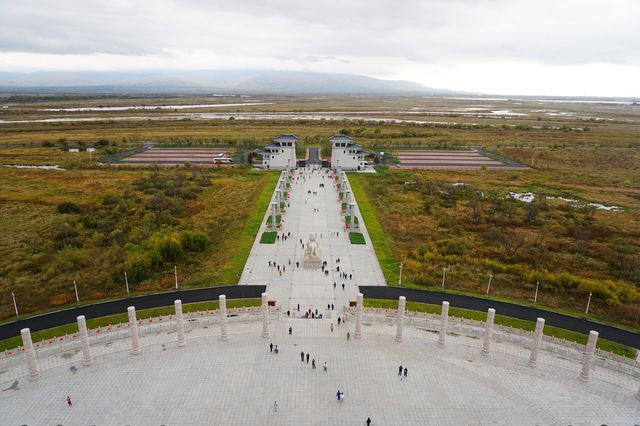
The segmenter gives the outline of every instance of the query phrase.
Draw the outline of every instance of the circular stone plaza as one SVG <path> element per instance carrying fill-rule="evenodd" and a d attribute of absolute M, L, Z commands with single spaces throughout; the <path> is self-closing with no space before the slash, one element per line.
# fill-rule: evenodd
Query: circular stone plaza
<path fill-rule="evenodd" d="M 352 244 L 345 229 L 345 214 L 354 224 L 361 215 L 345 174 L 314 168 L 305 168 L 283 173 L 238 285 L 266 285 L 261 307 L 226 309 L 226 298 L 221 295 L 219 311 L 182 313 L 182 304 L 176 300 L 174 315 L 156 318 L 137 318 L 134 307 L 129 308 L 129 322 L 96 330 L 86 330 L 83 316 L 78 319 L 79 333 L 48 344 L 32 343 L 28 328 L 22 331 L 24 346 L 0 358 L 0 425 L 149 425 L 232 424 L 358 425 L 370 420 L 373 425 L 450 425 L 485 424 L 516 425 L 640 425 L 640 367 L 638 363 L 594 350 L 598 333 L 592 332 L 586 346 L 543 336 L 544 319 L 538 319 L 536 332 L 531 333 L 493 325 L 494 310 L 489 310 L 486 323 L 447 317 L 448 303 L 444 301 L 441 315 L 405 313 L 403 296 L 396 311 L 363 308 L 359 285 L 386 285 L 363 220 L 358 224 L 366 244 Z M 259 243 L 270 216 L 280 226 L 275 244 Z"/>

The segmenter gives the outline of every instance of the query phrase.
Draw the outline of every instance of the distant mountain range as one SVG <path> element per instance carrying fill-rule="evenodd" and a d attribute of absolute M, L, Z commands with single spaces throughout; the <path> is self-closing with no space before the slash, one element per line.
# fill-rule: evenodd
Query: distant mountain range
<path fill-rule="evenodd" d="M 457 93 L 452 91 L 432 88 L 408 81 L 398 80 L 385 80 L 360 75 L 348 74 L 283 71 L 242 70 L 214 70 L 208 71 L 105 72 L 80 71 L 76 72 L 42 72 L 22 73 L 0 72 L 0 92 L 127 92 L 142 93 L 165 92 L 193 92 L 214 91 L 224 93 L 283 93 L 332 94 L 414 94 L 439 95 Z"/>

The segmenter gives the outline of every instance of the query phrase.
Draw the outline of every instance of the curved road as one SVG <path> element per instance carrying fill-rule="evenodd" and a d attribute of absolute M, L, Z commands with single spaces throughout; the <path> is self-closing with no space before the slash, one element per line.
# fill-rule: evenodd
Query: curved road
<path fill-rule="evenodd" d="M 0 339 L 19 336 L 22 328 L 29 327 L 32 332 L 62 325 L 75 323 L 78 315 L 84 315 L 87 319 L 117 314 L 126 313 L 129 306 L 135 306 L 137 310 L 174 305 L 174 300 L 181 299 L 183 303 L 188 303 L 210 301 L 216 301 L 221 294 L 227 295 L 227 299 L 250 298 L 260 298 L 266 287 L 257 285 L 249 286 L 241 286 L 234 285 L 230 286 L 213 287 L 174 291 L 115 300 L 58 311 L 24 319 L 0 325 Z"/>
<path fill-rule="evenodd" d="M 597 331 L 600 338 L 620 343 L 631 347 L 640 349 L 640 333 L 635 332 L 577 317 L 517 304 L 471 296 L 425 290 L 410 289 L 397 287 L 360 286 L 360 290 L 366 298 L 379 299 L 397 300 L 399 296 L 405 296 L 409 301 L 440 305 L 444 300 L 449 301 L 452 307 L 486 312 L 490 308 L 494 308 L 497 314 L 535 322 L 538 317 L 544 318 L 546 325 L 562 328 L 588 335 L 591 329 Z"/>

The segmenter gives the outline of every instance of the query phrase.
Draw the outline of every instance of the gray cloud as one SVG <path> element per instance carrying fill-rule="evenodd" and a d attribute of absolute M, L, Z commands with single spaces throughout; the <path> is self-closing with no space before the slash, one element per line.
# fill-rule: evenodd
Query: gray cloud
<path fill-rule="evenodd" d="M 342 61 L 358 58 L 397 58 L 425 64 L 454 65 L 461 62 L 526 61 L 557 65 L 601 63 L 640 64 L 640 28 L 636 21 L 640 13 L 640 2 L 633 0 L 612 0 L 608 2 L 581 0 L 455 0 L 451 1 L 343 0 L 306 1 L 296 0 L 243 1 L 203 0 L 110 1 L 72 0 L 53 2 L 46 0 L 19 1 L 4 0 L 0 6 L 0 52 L 23 52 L 65 54 L 165 55 L 169 52 L 197 50 L 221 57 L 232 55 L 266 57 L 276 60 L 312 63 L 335 57 Z"/>

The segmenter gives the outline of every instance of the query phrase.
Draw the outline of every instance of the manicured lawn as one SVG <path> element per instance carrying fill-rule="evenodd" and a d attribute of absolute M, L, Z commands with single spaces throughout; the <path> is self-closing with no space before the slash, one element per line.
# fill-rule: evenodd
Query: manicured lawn
<path fill-rule="evenodd" d="M 587 344 L 588 335 L 583 334 L 560 328 L 546 325 L 543 334 L 583 344 Z M 625 345 L 603 339 L 598 339 L 597 346 L 601 350 L 614 353 L 626 357 L 635 359 L 636 355 L 636 350 Z M 523 320 L 511 317 L 500 315 L 496 315 L 494 322 L 498 324 L 524 330 L 533 331 L 535 328 L 535 322 Z M 449 311 L 449 315 L 457 317 L 481 321 L 486 321 L 486 312 L 475 311 L 471 310 L 450 307 Z M 441 306 L 414 302 L 407 302 L 406 307 L 407 311 L 421 312 L 441 314 Z M 398 301 L 392 300 L 364 299 L 364 306 L 378 308 L 397 309 L 398 305 Z"/>
<path fill-rule="evenodd" d="M 351 216 L 347 214 L 345 217 L 345 220 L 348 225 L 352 224 L 351 223 Z M 354 221 L 356 226 L 357 225 L 359 224 L 359 220 L 357 216 L 354 216 Z"/>
<path fill-rule="evenodd" d="M 263 232 L 260 241 L 260 243 L 265 244 L 274 244 L 276 240 L 277 232 L 275 231 L 266 231 L 268 232 Z"/>
<path fill-rule="evenodd" d="M 269 215 L 266 222 L 267 225 L 271 225 L 272 223 L 272 215 Z M 281 215 L 276 215 L 276 224 L 279 225 L 280 225 L 281 221 Z"/>
<path fill-rule="evenodd" d="M 358 232 L 349 232 L 349 237 L 351 244 L 366 244 L 363 234 Z"/>
<path fill-rule="evenodd" d="M 353 193 L 358 203 L 359 209 L 362 216 L 373 245 L 387 283 L 394 283 L 398 281 L 399 263 L 396 258 L 379 221 L 374 208 L 372 205 L 368 196 L 362 187 L 360 179 L 367 178 L 357 173 L 348 173 L 348 177 L 350 182 Z"/>
<path fill-rule="evenodd" d="M 32 332 L 32 340 L 36 342 L 75 333 L 77 332 L 77 323 L 72 323 L 44 330 Z M 97 318 L 87 319 L 87 325 L 89 329 L 93 329 L 121 323 L 128 323 L 128 318 L 127 313 L 113 315 Z M 149 318 L 174 314 L 175 311 L 173 306 L 167 306 L 136 311 L 136 315 L 139 320 Z M 216 300 L 212 301 L 183 304 L 183 313 L 210 310 L 217 310 L 219 307 L 219 302 Z M 258 299 L 227 299 L 227 308 L 236 308 L 243 307 L 260 306 L 262 300 Z M 12 349 L 22 345 L 22 341 L 20 335 L 9 339 L 0 340 L 0 351 Z"/>

